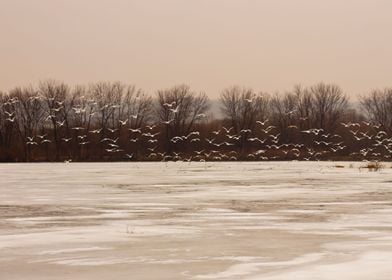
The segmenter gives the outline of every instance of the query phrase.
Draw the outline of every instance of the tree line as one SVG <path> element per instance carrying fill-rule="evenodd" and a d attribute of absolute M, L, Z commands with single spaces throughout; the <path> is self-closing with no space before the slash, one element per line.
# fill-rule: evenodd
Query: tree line
<path fill-rule="evenodd" d="M 158 91 L 151 96 L 135 86 L 116 82 L 102 82 L 84 86 L 70 86 L 62 82 L 47 80 L 34 87 L 17 87 L 7 92 L 0 92 L 0 161 L 12 162 L 29 161 L 99 161 L 134 160 L 334 160 L 362 160 L 366 159 L 390 160 L 392 149 L 392 88 L 372 91 L 360 97 L 358 103 L 353 103 L 338 85 L 319 83 L 309 87 L 296 86 L 290 91 L 283 94 L 272 94 L 256 91 L 250 88 L 235 86 L 224 89 L 220 94 L 219 103 L 222 117 L 215 117 L 210 107 L 211 101 L 205 93 L 193 91 L 188 85 L 180 85 Z"/>

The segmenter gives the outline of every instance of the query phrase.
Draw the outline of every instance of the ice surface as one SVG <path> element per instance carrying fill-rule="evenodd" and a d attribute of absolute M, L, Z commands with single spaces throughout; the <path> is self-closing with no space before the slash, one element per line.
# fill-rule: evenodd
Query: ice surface
<path fill-rule="evenodd" d="M 366 279 L 389 280 L 392 273 L 392 237 L 392 170 L 389 165 L 376 173 L 358 168 L 362 163 L 308 162 L 170 163 L 83 163 L 57 164 L 0 164 L 0 275 L 6 279 L 191 279 L 265 279 L 269 280 L 292 279 Z M 341 164 L 345 168 L 335 168 Z"/>

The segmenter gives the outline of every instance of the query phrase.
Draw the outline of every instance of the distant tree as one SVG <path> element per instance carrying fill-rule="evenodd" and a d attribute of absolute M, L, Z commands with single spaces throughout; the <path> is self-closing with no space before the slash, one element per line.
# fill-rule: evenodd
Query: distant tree
<path fill-rule="evenodd" d="M 382 90 L 377 89 L 372 91 L 367 95 L 361 97 L 360 101 L 361 105 L 365 112 L 369 120 L 382 126 L 382 129 L 390 133 L 392 132 L 392 88 L 386 88 Z"/>
<path fill-rule="evenodd" d="M 296 124 L 298 120 L 297 116 L 299 103 L 298 100 L 299 99 L 297 95 L 292 93 L 287 93 L 284 95 L 280 95 L 276 94 L 271 100 L 271 124 L 277 127 L 280 134 L 280 139 L 286 142 L 290 140 L 289 136 L 289 131 L 288 126 Z"/>
<path fill-rule="evenodd" d="M 121 119 L 123 124 L 125 120 L 129 127 L 135 128 L 139 128 L 145 125 L 152 120 L 153 106 L 152 98 L 144 93 L 141 89 L 137 89 L 134 85 L 125 86 L 121 97 L 120 106 L 117 113 L 120 121 Z M 117 124 L 121 126 L 121 121 Z"/>
<path fill-rule="evenodd" d="M 94 112 L 94 125 L 101 129 L 100 140 L 101 152 L 104 148 L 104 144 L 101 142 L 104 138 L 116 136 L 121 138 L 121 131 L 128 128 L 139 128 L 149 122 L 152 117 L 152 100 L 150 96 L 145 95 L 141 89 L 136 89 L 136 87 L 132 85 L 126 85 L 119 82 L 112 83 L 108 82 L 92 84 L 88 92 L 89 97 L 93 100 L 96 108 Z"/>
<path fill-rule="evenodd" d="M 312 121 L 314 109 L 314 105 L 313 96 L 309 89 L 305 88 L 300 85 L 296 85 L 291 93 L 295 96 L 296 102 L 295 100 L 296 106 L 292 114 L 296 121 L 296 125 L 297 125 L 299 129 L 303 130 L 304 129 L 308 129 L 312 127 Z"/>
<path fill-rule="evenodd" d="M 36 135 L 45 118 L 44 104 L 42 100 L 35 89 L 31 87 L 22 88 L 18 87 L 11 90 L 9 96 L 18 100 L 15 110 L 16 123 L 19 136 L 22 144 L 23 144 L 25 160 L 30 161 L 31 159 L 31 152 L 33 148 L 39 146 L 41 143 L 40 139 L 38 139 Z"/>
<path fill-rule="evenodd" d="M 104 82 L 83 86 L 71 87 L 61 82 L 50 80 L 41 83 L 36 87 L 17 87 L 5 93 L 0 91 L 0 161 L 36 161 L 45 159 L 60 161 L 67 159 L 78 161 L 107 160 L 160 160 L 164 159 L 183 160 L 259 160 L 292 159 L 321 160 L 325 159 L 392 160 L 392 89 L 375 90 L 360 98 L 360 106 L 350 105 L 341 88 L 335 85 L 320 83 L 310 87 L 297 86 L 283 94 L 270 95 L 242 87 L 231 87 L 221 91 L 220 102 L 223 118 L 214 118 L 209 112 L 209 101 L 206 94 L 193 91 L 189 86 L 181 85 L 158 91 L 153 98 L 134 86 L 115 82 Z"/>
<path fill-rule="evenodd" d="M 138 158 L 140 152 L 140 148 L 144 141 L 139 141 L 136 143 L 131 143 L 128 138 L 134 138 L 134 133 L 128 130 L 130 129 L 136 130 L 140 130 L 148 124 L 153 118 L 153 103 L 152 98 L 144 93 L 141 89 L 137 89 L 134 85 L 123 86 L 123 91 L 121 95 L 120 105 L 116 109 L 115 114 L 118 118 L 117 125 L 119 140 L 122 146 L 128 150 L 131 150 L 135 158 Z"/>
<path fill-rule="evenodd" d="M 236 134 L 240 133 L 241 130 L 254 130 L 256 126 L 256 121 L 266 119 L 269 115 L 269 98 L 267 94 L 261 92 L 257 93 L 252 89 L 238 86 L 234 86 L 223 90 L 220 97 L 222 113 L 226 119 L 228 119 Z"/>
<path fill-rule="evenodd" d="M 321 128 L 328 132 L 332 132 L 336 130 L 337 126 L 344 115 L 345 111 L 349 109 L 348 103 L 348 99 L 339 86 L 332 84 L 328 84 L 320 83 L 313 86 L 309 89 L 310 93 L 312 96 L 312 105 L 313 125 L 316 127 Z"/>
<path fill-rule="evenodd" d="M 121 98 L 121 94 L 123 90 L 123 84 L 116 82 L 117 83 L 102 82 L 100 83 L 92 84 L 89 89 L 89 94 L 96 104 L 98 108 L 98 112 L 96 116 L 97 121 L 99 126 L 102 130 L 102 138 L 105 137 L 108 128 L 112 126 L 114 122 L 115 111 L 119 103 Z"/>
<path fill-rule="evenodd" d="M 252 136 L 257 136 L 257 121 L 265 122 L 270 114 L 270 100 L 268 95 L 262 92 L 256 93 L 253 89 L 238 86 L 235 86 L 224 89 L 220 96 L 221 108 L 224 117 L 228 125 L 233 129 L 231 133 L 235 134 L 238 140 L 229 142 L 225 141 L 227 143 L 234 144 L 239 149 L 240 157 L 245 153 L 246 149 L 249 145 L 248 139 Z"/>
<path fill-rule="evenodd" d="M 295 86 L 293 90 L 283 95 L 277 95 L 273 97 L 271 103 L 273 124 L 277 126 L 281 134 L 282 141 L 293 141 L 300 137 L 298 131 L 305 130 L 312 128 L 320 128 L 327 132 L 333 132 L 337 129 L 339 122 L 346 118 L 346 113 L 349 109 L 348 100 L 344 93 L 338 86 L 330 84 L 319 83 L 309 88 L 305 88 L 299 85 Z"/>
<path fill-rule="evenodd" d="M 14 149 L 17 143 L 15 137 L 16 123 L 16 108 L 18 105 L 19 101 L 17 98 L 13 98 L 8 95 L 4 93 L 0 93 L 0 160 L 4 160 L 8 161 L 15 160 L 19 160 L 18 155 L 14 153 Z"/>
<path fill-rule="evenodd" d="M 158 90 L 156 97 L 156 117 L 163 129 L 166 149 L 171 153 L 172 145 L 171 138 L 175 136 L 181 136 L 189 134 L 195 127 L 196 123 L 203 119 L 209 107 L 209 99 L 205 93 L 198 93 L 191 90 L 189 86 L 185 85 L 181 85 L 163 90 Z"/>
<path fill-rule="evenodd" d="M 53 138 L 55 146 L 55 158 L 57 161 L 60 159 L 61 147 L 61 122 L 63 121 L 62 116 L 63 105 L 70 91 L 69 86 L 64 83 L 53 80 L 48 80 L 40 83 L 38 88 L 39 94 L 42 98 L 45 104 L 46 108 L 46 121 L 50 124 L 53 134 Z"/>

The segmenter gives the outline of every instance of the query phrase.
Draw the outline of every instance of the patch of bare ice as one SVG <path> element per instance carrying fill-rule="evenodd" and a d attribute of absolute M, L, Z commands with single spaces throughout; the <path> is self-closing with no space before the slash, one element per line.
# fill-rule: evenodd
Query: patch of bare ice
<path fill-rule="evenodd" d="M 350 261 L 325 264 L 319 263 L 302 266 L 294 269 L 281 272 L 275 272 L 270 275 L 262 275 L 249 277 L 242 279 L 249 280 L 257 280 L 261 279 L 266 280 L 288 280 L 286 279 L 295 280 L 329 280 L 344 279 L 367 280 L 373 279 L 376 280 L 390 280 L 392 273 L 391 258 L 392 260 L 392 253 L 383 251 L 369 251 L 362 254 L 355 259 Z"/>
<path fill-rule="evenodd" d="M 97 247 L 88 247 L 72 248 L 68 249 L 52 250 L 39 252 L 37 255 L 50 255 L 63 254 L 80 252 L 95 251 L 103 250 L 107 250 L 114 249 L 111 247 L 99 247 L 95 246 Z"/>

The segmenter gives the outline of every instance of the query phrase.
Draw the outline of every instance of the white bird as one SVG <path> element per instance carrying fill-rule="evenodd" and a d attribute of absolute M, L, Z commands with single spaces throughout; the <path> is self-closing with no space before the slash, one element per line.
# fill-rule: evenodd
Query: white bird
<path fill-rule="evenodd" d="M 65 108 L 61 106 L 61 107 L 56 108 L 52 108 L 52 111 L 57 112 L 58 112 L 62 109 Z"/>
<path fill-rule="evenodd" d="M 128 121 L 128 119 L 124 120 L 119 120 L 120 124 L 122 125 L 126 125 Z"/>
<path fill-rule="evenodd" d="M 63 122 L 57 121 L 56 122 L 60 127 L 64 126 L 66 120 L 61 121 Z"/>
<path fill-rule="evenodd" d="M 253 142 L 260 142 L 258 143 L 263 144 L 266 140 L 267 139 L 262 140 L 256 137 L 252 138 L 249 138 L 248 141 Z"/>
<path fill-rule="evenodd" d="M 269 135 L 269 137 L 274 138 L 272 139 L 277 140 L 280 135 L 280 133 L 276 134 L 278 135 Z"/>
<path fill-rule="evenodd" d="M 119 148 L 119 145 L 111 143 L 108 143 L 108 146 L 116 148 Z"/>
<path fill-rule="evenodd" d="M 95 134 L 99 134 L 102 130 L 102 129 L 103 128 L 89 131 L 91 133 Z"/>
<path fill-rule="evenodd" d="M 158 134 L 159 136 L 160 132 L 158 132 L 153 134 L 149 133 L 143 133 L 142 136 L 150 137 L 151 138 L 155 138 Z"/>
<path fill-rule="evenodd" d="M 171 119 L 167 121 L 161 121 L 162 124 L 168 125 L 174 121 L 174 119 Z"/>
<path fill-rule="evenodd" d="M 269 126 L 266 128 L 261 130 L 264 132 L 268 134 L 271 130 L 276 128 L 276 126 Z"/>
<path fill-rule="evenodd" d="M 263 126 L 270 120 L 268 119 L 267 119 L 263 121 L 256 121 L 256 123 L 261 124 L 259 125 Z"/>
<path fill-rule="evenodd" d="M 200 132 L 198 131 L 192 131 L 194 132 L 190 132 L 187 136 L 185 136 L 186 139 L 193 135 L 195 135 L 199 136 L 200 134 Z"/>
<path fill-rule="evenodd" d="M 125 154 L 125 155 L 128 159 L 132 159 L 133 157 L 133 153 L 131 154 Z"/>
<path fill-rule="evenodd" d="M 169 109 L 172 113 L 177 114 L 179 110 L 180 105 L 179 105 L 174 109 Z"/>
<path fill-rule="evenodd" d="M 296 112 L 297 110 L 298 109 L 294 109 L 289 111 L 288 112 L 287 110 L 286 115 L 290 115 Z"/>
<path fill-rule="evenodd" d="M 156 145 L 155 147 L 149 148 L 147 148 L 149 151 L 154 152 L 157 147 Z"/>
<path fill-rule="evenodd" d="M 139 128 L 133 129 L 131 128 L 128 130 L 134 133 L 141 133 L 141 129 Z"/>
<path fill-rule="evenodd" d="M 154 129 L 156 126 L 157 125 L 146 125 L 146 129 L 147 128 L 150 130 Z"/>
<path fill-rule="evenodd" d="M 195 118 L 197 118 L 195 119 L 203 118 L 207 117 L 207 115 L 203 113 L 199 114 L 197 114 Z"/>
<path fill-rule="evenodd" d="M 176 103 L 174 100 L 173 102 L 169 103 L 164 103 L 163 106 L 170 107 L 174 106 Z"/>

